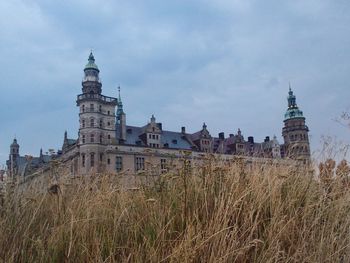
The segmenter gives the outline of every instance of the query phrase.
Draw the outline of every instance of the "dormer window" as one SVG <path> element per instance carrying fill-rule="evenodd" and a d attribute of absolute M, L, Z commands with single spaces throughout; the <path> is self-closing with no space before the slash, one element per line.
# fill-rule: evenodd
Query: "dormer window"
<path fill-rule="evenodd" d="M 177 144 L 177 140 L 175 139 L 173 139 L 172 142 L 173 144 Z"/>

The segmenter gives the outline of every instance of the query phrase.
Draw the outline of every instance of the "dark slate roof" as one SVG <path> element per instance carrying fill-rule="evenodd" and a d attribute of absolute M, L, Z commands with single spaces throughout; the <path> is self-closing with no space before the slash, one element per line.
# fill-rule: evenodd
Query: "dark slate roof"
<path fill-rule="evenodd" d="M 162 145 L 168 144 L 168 148 L 183 149 L 191 150 L 191 144 L 186 138 L 185 134 L 184 134 L 180 132 L 175 132 L 162 130 L 161 137 L 161 141 Z M 126 126 L 126 140 L 125 144 L 134 145 L 147 146 L 140 138 L 139 136 L 144 132 L 144 127 L 128 126 Z M 119 137 L 118 134 L 119 127 L 117 127 L 117 136 L 115 137 Z"/>

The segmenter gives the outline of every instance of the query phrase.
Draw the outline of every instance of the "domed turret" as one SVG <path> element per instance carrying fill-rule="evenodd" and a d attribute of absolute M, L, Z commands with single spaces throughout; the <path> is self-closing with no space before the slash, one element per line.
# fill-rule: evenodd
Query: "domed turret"
<path fill-rule="evenodd" d="M 101 94 L 102 90 L 102 85 L 99 78 L 99 72 L 100 72 L 97 65 L 95 64 L 95 60 L 94 56 L 92 52 L 91 51 L 88 60 L 88 62 L 85 67 L 84 70 L 84 76 L 82 84 L 83 86 L 83 93 L 96 94 Z"/>
<path fill-rule="evenodd" d="M 303 115 L 303 113 L 299 108 L 296 103 L 296 98 L 291 89 L 291 87 L 289 87 L 288 105 L 288 108 L 285 114 L 285 120 L 296 118 L 304 118 Z"/>

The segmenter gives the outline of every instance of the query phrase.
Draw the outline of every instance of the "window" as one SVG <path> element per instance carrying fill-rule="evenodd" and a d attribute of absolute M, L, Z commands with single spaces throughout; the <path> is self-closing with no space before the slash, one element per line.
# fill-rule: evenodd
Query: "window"
<path fill-rule="evenodd" d="M 100 118 L 99 125 L 101 129 L 103 125 L 103 120 L 101 119 Z"/>
<path fill-rule="evenodd" d="M 122 157 L 120 156 L 116 156 L 116 171 L 120 172 L 122 169 Z"/>
<path fill-rule="evenodd" d="M 94 127 L 94 119 L 90 119 L 90 127 Z"/>
<path fill-rule="evenodd" d="M 110 115 L 110 111 L 108 111 L 108 115 Z"/>
<path fill-rule="evenodd" d="M 155 139 L 155 135 L 153 133 L 152 138 L 153 139 Z"/>
<path fill-rule="evenodd" d="M 110 126 L 110 122 L 108 122 L 107 125 Z"/>
<path fill-rule="evenodd" d="M 150 135 L 149 133 L 149 139 L 153 138 L 152 137 L 151 133 Z"/>
<path fill-rule="evenodd" d="M 85 105 L 82 105 L 82 112 L 85 112 Z"/>
<path fill-rule="evenodd" d="M 85 143 L 85 135 L 82 135 L 82 143 Z"/>
<path fill-rule="evenodd" d="M 94 111 L 94 104 L 90 104 L 90 111 Z"/>
<path fill-rule="evenodd" d="M 94 134 L 90 134 L 90 142 L 93 143 L 94 141 Z"/>
<path fill-rule="evenodd" d="M 109 166 L 110 163 L 110 159 L 108 157 L 107 162 Z"/>
<path fill-rule="evenodd" d="M 100 162 L 104 161 L 103 160 L 103 153 L 100 153 Z"/>
<path fill-rule="evenodd" d="M 102 107 L 103 106 L 99 105 L 99 112 L 102 112 Z"/>
<path fill-rule="evenodd" d="M 177 144 L 177 140 L 175 139 L 173 139 L 172 142 L 173 144 Z"/>
<path fill-rule="evenodd" d="M 103 137 L 104 136 L 100 135 L 100 143 L 102 143 Z"/>
<path fill-rule="evenodd" d="M 83 118 L 82 123 L 82 128 L 85 128 L 85 120 Z"/>
<path fill-rule="evenodd" d="M 85 154 L 82 154 L 82 167 L 85 167 Z"/>
<path fill-rule="evenodd" d="M 109 133 L 108 136 L 109 141 L 111 137 Z"/>
<path fill-rule="evenodd" d="M 166 159 L 161 159 L 161 170 L 162 172 L 166 172 L 167 170 L 167 168 Z"/>
<path fill-rule="evenodd" d="M 145 161 L 144 157 L 136 157 L 136 171 L 143 170 L 145 169 L 144 163 Z"/>
<path fill-rule="evenodd" d="M 90 166 L 93 167 L 94 167 L 94 160 L 95 162 L 94 157 L 94 153 L 90 153 Z"/>

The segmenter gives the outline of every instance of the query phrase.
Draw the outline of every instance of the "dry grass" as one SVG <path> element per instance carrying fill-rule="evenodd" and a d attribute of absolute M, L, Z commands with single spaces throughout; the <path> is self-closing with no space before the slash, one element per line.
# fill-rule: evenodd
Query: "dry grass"
<path fill-rule="evenodd" d="M 303 168 L 279 167 L 272 165 L 258 165 L 248 169 L 238 162 L 228 165 L 210 162 L 206 166 L 192 170 L 186 169 L 178 172 L 164 175 L 152 186 L 142 186 L 138 189 L 126 190 L 119 186 L 117 180 L 108 175 L 100 177 L 61 181 L 46 193 L 18 193 L 15 189 L 7 196 L 0 215 L 0 261 L 7 262 L 350 262 L 350 194 L 344 181 L 349 174 L 328 177 L 320 181 L 311 173 Z M 324 172 L 328 166 L 324 165 Z"/>

